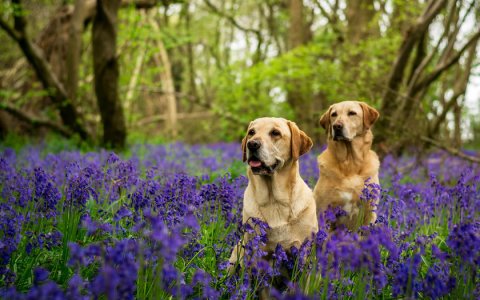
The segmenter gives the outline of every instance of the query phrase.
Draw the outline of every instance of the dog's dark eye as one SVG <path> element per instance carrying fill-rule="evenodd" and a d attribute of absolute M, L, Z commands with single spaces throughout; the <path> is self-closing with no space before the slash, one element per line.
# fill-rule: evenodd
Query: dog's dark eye
<path fill-rule="evenodd" d="M 331 117 L 336 117 L 337 115 L 336 111 L 335 113 L 334 111 L 331 115 Z"/>
<path fill-rule="evenodd" d="M 281 136 L 281 135 L 280 131 L 279 131 L 275 129 L 271 131 L 270 134 L 271 136 L 276 137 Z"/>
<path fill-rule="evenodd" d="M 255 130 L 253 129 L 251 129 L 248 131 L 248 135 L 254 135 L 255 134 Z"/>
<path fill-rule="evenodd" d="M 357 115 L 358 114 L 354 111 L 349 111 L 348 115 L 351 116 Z"/>

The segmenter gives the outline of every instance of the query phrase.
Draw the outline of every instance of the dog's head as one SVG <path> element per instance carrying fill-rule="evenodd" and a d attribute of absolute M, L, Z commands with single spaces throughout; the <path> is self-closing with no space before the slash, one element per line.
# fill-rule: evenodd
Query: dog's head
<path fill-rule="evenodd" d="M 282 118 L 260 118 L 251 122 L 248 127 L 246 135 L 242 140 L 243 162 L 247 161 L 253 173 L 257 175 L 272 175 L 275 171 L 281 169 L 288 160 L 296 160 L 302 155 L 310 150 L 313 144 L 311 139 L 302 131 L 298 127 L 295 123 Z"/>
<path fill-rule="evenodd" d="M 357 136 L 363 135 L 367 131 L 369 130 L 379 117 L 379 112 L 375 109 L 364 102 L 354 101 L 344 101 L 331 105 L 327 111 L 321 116 L 320 123 L 323 128 L 326 129 L 329 137 L 336 141 L 352 141 Z"/>

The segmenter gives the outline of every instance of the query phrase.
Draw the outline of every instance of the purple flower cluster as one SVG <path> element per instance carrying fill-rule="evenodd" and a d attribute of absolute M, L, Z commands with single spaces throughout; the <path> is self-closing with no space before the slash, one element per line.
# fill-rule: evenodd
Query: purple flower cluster
<path fill-rule="evenodd" d="M 344 213 L 339 209 L 327 211 L 319 217 L 320 231 L 298 248 L 283 249 L 279 245 L 272 254 L 263 250 L 267 242 L 269 225 L 254 219 L 241 225 L 242 198 L 246 183 L 239 144 L 217 144 L 202 146 L 189 146 L 179 143 L 162 146 L 133 146 L 130 155 L 124 157 L 105 151 L 83 153 L 72 151 L 45 154 L 41 146 L 27 147 L 17 153 L 10 149 L 0 150 L 0 297 L 7 299 L 85 299 L 97 298 L 120 299 L 149 298 L 212 299 L 251 299 L 268 292 L 277 299 L 404 298 L 480 297 L 480 220 L 480 166 L 472 165 L 443 153 L 435 153 L 420 162 L 411 158 L 385 158 L 381 170 L 381 190 L 375 185 L 367 184 L 361 200 L 370 202 L 379 199 L 377 224 L 360 228 L 358 232 L 350 232 L 340 228 L 331 232 L 331 222 Z M 312 186 L 318 175 L 316 157 L 321 149 L 316 149 L 302 157 L 300 167 L 303 178 Z M 226 271 L 227 262 L 233 247 L 247 234 L 250 238 L 244 244 L 243 267 L 238 266 L 236 274 L 229 276 Z"/>

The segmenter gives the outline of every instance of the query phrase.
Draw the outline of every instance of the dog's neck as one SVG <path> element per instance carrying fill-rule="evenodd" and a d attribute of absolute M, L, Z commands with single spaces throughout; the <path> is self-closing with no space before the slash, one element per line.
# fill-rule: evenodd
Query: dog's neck
<path fill-rule="evenodd" d="M 351 141 L 335 141 L 329 136 L 328 143 L 328 148 L 331 152 L 333 156 L 336 160 L 340 169 L 348 173 L 352 172 L 359 173 L 361 170 L 364 163 L 365 158 L 369 153 L 372 145 L 373 135 L 371 131 L 367 130 L 364 134 L 357 136 Z"/>
<path fill-rule="evenodd" d="M 259 206 L 265 206 L 271 204 L 278 204 L 282 206 L 290 206 L 292 196 L 299 172 L 299 168 L 298 161 L 290 160 L 284 164 L 282 168 L 276 171 L 271 175 L 254 175 L 250 168 L 248 170 L 247 175 L 254 191 L 254 194 L 258 196 L 255 200 Z"/>

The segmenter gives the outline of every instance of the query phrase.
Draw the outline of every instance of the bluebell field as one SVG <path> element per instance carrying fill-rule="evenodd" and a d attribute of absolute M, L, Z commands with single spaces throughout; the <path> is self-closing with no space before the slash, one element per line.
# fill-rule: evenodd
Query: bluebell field
<path fill-rule="evenodd" d="M 354 233 L 340 230 L 328 235 L 329 222 L 342 211 L 328 211 L 319 217 L 320 231 L 300 248 L 284 249 L 278 246 L 270 262 L 266 262 L 261 247 L 266 241 L 267 225 L 255 220 L 245 225 L 241 224 L 242 196 L 247 183 L 239 144 L 214 144 L 201 146 L 171 145 L 135 146 L 123 157 L 107 151 L 81 153 L 73 150 L 51 152 L 43 145 L 27 146 L 17 151 L 6 148 L 0 149 L 0 297 L 7 299 L 251 299 L 258 297 L 258 291 L 267 287 L 276 299 L 306 299 L 427 298 L 480 299 L 480 167 L 440 152 L 418 159 L 411 157 L 396 159 L 386 156 L 381 167 L 381 189 L 366 190 L 363 197 L 366 201 L 375 192 L 381 194 L 377 223 Z M 227 261 L 233 246 L 240 240 L 244 231 L 261 233 L 245 245 L 245 267 L 232 276 L 226 274 Z M 318 175 L 316 158 L 321 149 L 315 149 L 301 158 L 301 175 L 313 189 Z"/>

